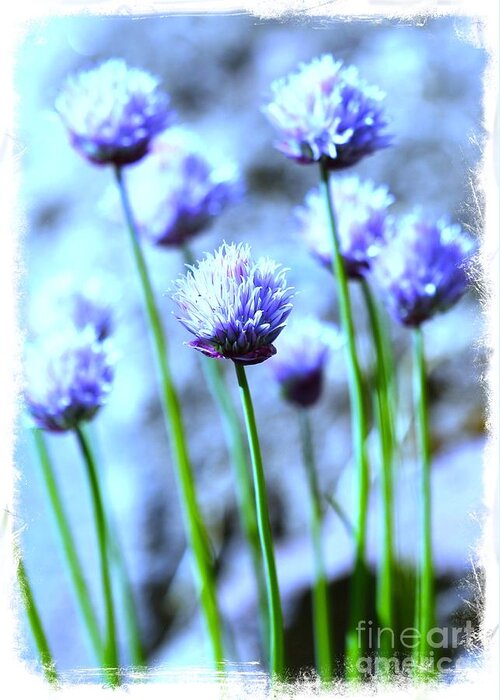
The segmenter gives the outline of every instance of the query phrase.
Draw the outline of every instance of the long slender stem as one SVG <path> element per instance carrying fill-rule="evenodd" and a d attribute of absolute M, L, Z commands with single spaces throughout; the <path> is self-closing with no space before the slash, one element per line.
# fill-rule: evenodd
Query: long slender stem
<path fill-rule="evenodd" d="M 417 673 L 425 677 L 431 673 L 431 669 L 425 668 L 430 658 L 430 647 L 428 637 L 429 630 L 435 625 L 434 573 L 432 547 L 431 496 L 431 466 L 426 371 L 424 345 L 422 330 L 418 327 L 413 330 L 413 345 L 414 395 L 420 462 L 420 562 L 418 576 L 418 599 L 420 643 L 418 650 L 418 660 L 420 668 Z"/>
<path fill-rule="evenodd" d="M 394 549 L 393 480 L 393 449 L 394 423 L 391 410 L 390 383 L 386 361 L 387 352 L 384 347 L 387 341 L 384 336 L 376 303 L 367 281 L 363 278 L 361 285 L 368 313 L 376 359 L 375 411 L 380 441 L 382 497 L 382 550 L 377 575 L 377 613 L 379 624 L 390 631 L 390 634 L 381 634 L 380 655 L 387 658 L 393 656 L 392 640 L 395 635 L 393 609 Z"/>
<path fill-rule="evenodd" d="M 221 369 L 221 364 L 205 357 L 200 357 L 202 368 L 208 387 L 221 415 L 226 441 L 233 466 L 235 475 L 236 491 L 242 530 L 249 546 L 257 587 L 260 623 L 265 647 L 268 653 L 267 642 L 269 633 L 266 586 L 255 506 L 255 498 L 249 462 L 240 420 L 235 407 L 231 400 L 225 385 Z"/>
<path fill-rule="evenodd" d="M 330 505 L 332 509 L 338 517 L 344 527 L 346 532 L 348 536 L 354 539 L 355 534 L 355 530 L 353 525 L 340 504 L 333 496 L 329 494 L 325 494 L 324 497 L 325 501 Z"/>
<path fill-rule="evenodd" d="M 42 433 L 39 429 L 33 428 L 32 434 L 39 462 L 60 538 L 67 564 L 82 617 L 97 660 L 102 664 L 103 660 L 103 647 L 99 627 L 92 603 L 90 593 L 87 586 L 67 515 L 65 511 L 52 464 L 45 440 Z"/>
<path fill-rule="evenodd" d="M 112 584 L 120 590 L 124 613 L 124 620 L 131 663 L 138 668 L 145 667 L 145 659 L 141 641 L 133 592 L 122 546 L 117 528 L 110 508 L 105 508 L 106 514 L 106 526 L 108 534 L 109 550 L 112 567 Z M 97 468 L 96 471 L 98 479 L 101 471 L 99 467 L 100 457 L 96 435 L 93 422 L 87 426 L 86 432 Z M 104 501 L 107 501 L 106 494 L 100 483 L 101 491 L 104 495 Z"/>
<path fill-rule="evenodd" d="M 310 525 L 314 555 L 313 613 L 316 666 L 319 675 L 323 682 L 327 683 L 332 680 L 332 659 L 333 643 L 330 630 L 331 622 L 331 616 L 328 592 L 328 584 L 321 540 L 322 514 L 321 497 L 318 483 L 309 415 L 307 409 L 300 409 L 299 416 L 303 459 L 308 480 L 310 500 Z"/>
<path fill-rule="evenodd" d="M 31 630 L 39 655 L 44 674 L 49 683 L 54 684 L 58 683 L 58 676 L 47 639 L 28 578 L 25 569 L 23 561 L 20 557 L 18 561 L 17 572 L 18 580 L 28 619 Z"/>
<path fill-rule="evenodd" d="M 347 669 L 348 676 L 353 679 L 360 677 L 358 662 L 363 655 L 364 644 L 359 631 L 359 622 L 365 621 L 366 613 L 367 572 L 365 560 L 366 542 L 366 531 L 369 491 L 369 465 L 365 441 L 367 433 L 367 423 L 363 399 L 363 381 L 356 348 L 355 333 L 347 279 L 340 247 L 334 209 L 333 199 L 329 181 L 329 173 L 325 163 L 320 161 L 321 188 L 326 204 L 332 242 L 333 262 L 332 266 L 336 282 L 341 323 L 346 339 L 346 354 L 348 373 L 352 423 L 353 450 L 356 467 L 356 501 L 357 499 L 355 562 L 350 601 L 350 607 L 346 647 Z"/>
<path fill-rule="evenodd" d="M 214 664 L 217 669 L 224 660 L 221 626 L 216 596 L 213 572 L 208 544 L 208 537 L 198 504 L 190 461 L 188 455 L 180 404 L 172 379 L 168 362 L 167 344 L 146 265 L 138 238 L 137 231 L 121 168 L 117 167 L 115 172 L 135 263 L 140 280 L 158 368 L 161 388 L 161 395 L 167 430 L 170 440 L 173 462 L 180 492 L 185 528 L 194 560 L 195 575 L 203 612 L 210 639 Z"/>
<path fill-rule="evenodd" d="M 244 365 L 235 362 L 236 373 L 240 391 L 252 463 L 258 528 L 266 578 L 268 602 L 270 639 L 269 643 L 270 655 L 270 669 L 273 677 L 279 679 L 283 677 L 284 669 L 284 636 L 282 612 L 271 530 L 268 511 L 266 485 L 254 411 Z"/>
<path fill-rule="evenodd" d="M 108 678 L 113 686 L 120 685 L 119 665 L 116 639 L 115 616 L 108 556 L 108 537 L 105 514 L 95 462 L 86 435 L 81 427 L 76 427 L 75 434 L 86 468 L 86 472 L 91 495 L 99 554 L 100 573 L 105 615 L 104 667 Z"/>

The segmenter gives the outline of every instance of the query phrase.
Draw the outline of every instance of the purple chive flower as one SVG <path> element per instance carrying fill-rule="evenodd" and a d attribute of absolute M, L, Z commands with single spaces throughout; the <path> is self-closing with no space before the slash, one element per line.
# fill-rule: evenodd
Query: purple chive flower
<path fill-rule="evenodd" d="M 302 408 L 308 408 L 318 401 L 322 391 L 325 367 L 330 350 L 340 346 L 339 334 L 331 327 L 324 324 L 313 318 L 305 317 L 291 324 L 288 333 L 280 340 L 278 352 L 271 360 L 269 365 L 285 399 Z"/>
<path fill-rule="evenodd" d="M 273 343 L 284 328 L 286 320 L 292 308 L 293 290 L 286 285 L 285 270 L 267 257 L 252 261 L 249 245 L 243 244 L 224 244 L 220 248 L 189 268 L 188 274 L 175 281 L 177 290 L 173 297 L 179 308 L 178 320 L 197 338 L 188 345 L 212 358 L 224 358 L 248 365 L 261 363 L 277 352 Z"/>
<path fill-rule="evenodd" d="M 158 246 L 179 246 L 210 226 L 216 217 L 231 203 L 241 196 L 242 188 L 237 169 L 233 163 L 224 161 L 210 153 L 198 136 L 186 128 L 174 127 L 152 141 L 150 156 L 129 171 L 129 183 L 136 221 L 142 235 Z"/>
<path fill-rule="evenodd" d="M 377 254 L 389 234 L 389 223 L 387 208 L 394 202 L 394 198 L 385 186 L 376 186 L 369 180 L 363 181 L 355 176 L 332 179 L 330 185 L 336 213 L 336 222 L 341 250 L 347 275 L 354 280 L 364 276 L 368 270 L 372 260 Z M 332 245 L 329 222 L 324 199 L 318 190 L 314 189 L 307 194 L 304 206 L 296 208 L 295 213 L 300 232 L 313 256 L 330 270 L 332 266 Z"/>
<path fill-rule="evenodd" d="M 416 327 L 436 314 L 447 310 L 464 294 L 468 284 L 467 267 L 475 250 L 475 242 L 460 229 L 459 225 L 452 225 L 443 219 L 434 222 L 423 217 L 420 212 L 415 211 L 397 222 L 396 232 L 372 263 L 372 277 L 384 296 L 389 311 L 395 320 L 409 327 Z"/>
<path fill-rule="evenodd" d="M 91 420 L 99 409 L 105 402 L 110 391 L 114 372 L 114 361 L 110 352 L 109 341 L 99 342 L 91 328 L 87 327 L 84 331 L 80 332 L 70 328 L 63 332 L 53 333 L 28 346 L 26 362 L 26 380 L 25 397 L 27 406 L 36 425 L 45 430 L 56 432 L 68 431 L 75 428 L 82 422 Z"/>
<path fill-rule="evenodd" d="M 168 96 L 159 87 L 159 80 L 145 71 L 128 67 L 124 60 L 110 59 L 96 68 L 70 77 L 56 101 L 55 107 L 67 129 L 71 143 L 78 152 L 94 164 L 103 165 L 110 164 L 121 166 L 136 162 L 146 155 L 151 139 L 171 124 L 173 118 Z"/>
<path fill-rule="evenodd" d="M 335 61 L 331 55 L 326 54 L 308 63 L 301 63 L 298 71 L 272 83 L 273 100 L 263 108 L 263 113 L 280 133 L 281 139 L 274 145 L 288 157 L 304 164 L 309 164 L 323 159 L 332 170 L 351 166 L 364 157 L 390 145 L 392 137 L 384 132 L 387 125 L 382 106 L 385 95 L 378 87 L 370 85 L 360 78 L 356 66 L 343 66 L 342 61 Z"/>

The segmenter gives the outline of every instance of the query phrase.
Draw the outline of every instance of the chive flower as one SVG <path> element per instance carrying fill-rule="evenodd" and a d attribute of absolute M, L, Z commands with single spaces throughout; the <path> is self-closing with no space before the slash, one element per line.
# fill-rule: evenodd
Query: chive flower
<path fill-rule="evenodd" d="M 250 365 L 261 363 L 276 353 L 273 343 L 284 328 L 292 307 L 293 290 L 287 286 L 285 275 L 286 270 L 268 258 L 252 259 L 248 244 L 223 244 L 220 248 L 192 266 L 188 266 L 188 273 L 176 281 L 176 291 L 173 296 L 179 310 L 177 318 L 196 339 L 187 344 L 209 357 L 230 359 L 237 363 Z"/>
<path fill-rule="evenodd" d="M 29 412 L 39 428 L 54 432 L 62 432 L 77 428 L 80 423 L 91 420 L 99 409 L 106 401 L 111 389 L 114 372 L 114 358 L 110 349 L 109 340 L 102 342 L 98 340 L 92 328 L 86 327 L 82 333 L 72 328 L 67 328 L 62 332 L 55 332 L 42 337 L 27 347 L 25 398 Z"/>
<path fill-rule="evenodd" d="M 384 132 L 387 124 L 382 105 L 385 95 L 378 87 L 368 84 L 361 78 L 355 66 L 344 66 L 342 61 L 337 61 L 328 53 L 307 63 L 301 63 L 297 71 L 272 83 L 271 88 L 273 99 L 261 110 L 279 133 L 281 138 L 274 145 L 288 157 L 302 164 L 308 164 L 323 160 L 329 169 L 334 170 L 351 166 L 366 156 L 390 145 L 392 137 Z"/>
<path fill-rule="evenodd" d="M 383 245 L 390 231 L 390 223 L 387 210 L 394 201 L 386 186 L 376 186 L 371 180 L 360 180 L 356 175 L 347 177 L 331 179 L 329 184 L 336 213 L 336 221 L 341 251 L 347 276 L 354 280 L 365 276 L 373 259 Z M 307 194 L 304 206 L 295 208 L 295 215 L 300 233 L 313 256 L 331 270 L 333 253 L 329 222 L 325 202 L 318 189 L 313 189 Z"/>
<path fill-rule="evenodd" d="M 242 195 L 242 187 L 237 168 L 232 162 L 223 160 L 217 155 L 208 151 L 201 138 L 187 128 L 173 127 L 152 141 L 149 157 L 128 171 L 128 180 L 134 213 L 139 232 L 155 245 L 167 247 L 181 246 L 209 227 L 228 205 L 237 200 Z"/>
<path fill-rule="evenodd" d="M 111 59 L 91 70 L 81 72 L 69 78 L 55 103 L 55 107 L 67 130 L 71 144 L 81 155 L 95 164 L 121 166 L 136 162 L 145 156 L 148 151 L 151 139 L 170 125 L 173 118 L 167 94 L 160 89 L 158 79 L 145 71 L 129 67 L 122 59 Z"/>
<path fill-rule="evenodd" d="M 472 238 L 464 233 L 458 225 L 454 225 L 443 219 L 432 221 L 417 210 L 402 218 L 396 225 L 396 231 L 372 263 L 371 274 L 383 296 L 390 314 L 395 320 L 408 327 L 417 327 L 438 313 L 446 311 L 464 294 L 469 282 L 467 268 L 475 251 L 475 244 Z"/>
<path fill-rule="evenodd" d="M 286 400 L 302 408 L 307 408 L 315 404 L 321 396 L 323 385 L 325 368 L 330 351 L 334 348 L 339 346 L 339 334 L 334 329 L 312 317 L 305 317 L 290 324 L 289 330 L 285 336 L 280 340 L 278 352 L 269 362 L 269 366 L 275 379 L 279 385 L 283 396 Z"/>

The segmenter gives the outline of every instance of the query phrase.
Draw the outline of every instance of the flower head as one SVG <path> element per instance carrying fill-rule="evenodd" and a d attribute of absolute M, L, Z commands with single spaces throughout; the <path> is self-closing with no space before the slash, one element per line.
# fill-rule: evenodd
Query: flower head
<path fill-rule="evenodd" d="M 151 145 L 150 156 L 129 171 L 129 180 L 135 216 L 140 232 L 155 244 L 161 246 L 179 246 L 210 226 L 227 205 L 239 198 L 242 189 L 236 166 L 230 162 L 225 162 L 208 151 L 196 134 L 184 128 L 174 127 L 155 139 Z"/>
<path fill-rule="evenodd" d="M 285 270 L 267 257 L 252 261 L 249 245 L 243 244 L 224 244 L 212 254 L 206 254 L 205 258 L 189 268 L 188 274 L 175 281 L 177 290 L 173 297 L 179 308 L 178 320 L 197 338 L 188 344 L 211 358 L 225 358 L 245 364 L 256 364 L 264 361 L 276 352 L 273 343 L 284 328 L 286 320 L 292 308 L 291 299 L 294 291 L 286 285 Z"/>
<path fill-rule="evenodd" d="M 101 165 L 110 164 L 121 166 L 138 161 L 147 153 L 151 139 L 170 125 L 172 118 L 168 97 L 159 87 L 159 80 L 143 70 L 128 67 L 123 60 L 112 59 L 103 63 L 96 68 L 70 77 L 56 101 L 55 107 L 68 131 L 71 143 L 78 152 L 93 163 Z"/>
<path fill-rule="evenodd" d="M 105 402 L 110 391 L 114 372 L 114 365 L 109 346 L 109 341 L 99 342 L 91 328 L 87 327 L 82 333 L 69 328 L 63 333 L 53 333 L 28 346 L 26 362 L 26 380 L 25 397 L 29 411 L 38 427 L 49 431 L 60 432 L 74 429 L 82 422 L 91 420 L 99 409 Z"/>
<path fill-rule="evenodd" d="M 263 108 L 263 112 L 280 133 L 281 139 L 274 145 L 287 156 L 305 165 L 323 159 L 330 169 L 344 168 L 354 164 L 365 156 L 390 145 L 391 137 L 384 132 L 387 123 L 381 106 L 385 95 L 378 87 L 370 85 L 360 78 L 356 66 L 344 67 L 341 61 L 335 61 L 331 55 L 326 54 L 306 64 L 300 64 L 300 70 L 272 83 L 273 100 Z"/>
<path fill-rule="evenodd" d="M 322 391 L 325 366 L 330 350 L 339 345 L 339 334 L 331 327 L 326 325 L 311 317 L 305 317 L 290 324 L 289 333 L 279 342 L 279 351 L 271 360 L 269 365 L 276 380 L 280 386 L 283 396 L 292 403 L 306 409 L 318 401 Z"/>
<path fill-rule="evenodd" d="M 362 181 L 356 176 L 331 179 L 330 186 L 335 207 L 337 227 L 341 251 L 347 275 L 351 278 L 359 278 L 365 275 L 369 268 L 371 261 L 384 243 L 389 231 L 387 209 L 394 202 L 394 198 L 385 186 L 376 186 L 370 180 Z M 315 188 L 307 194 L 304 206 L 296 208 L 295 213 L 300 232 L 311 252 L 319 261 L 331 270 L 332 264 L 332 244 L 325 202 L 319 191 Z"/>
<path fill-rule="evenodd" d="M 398 221 L 396 232 L 372 263 L 372 277 L 382 292 L 391 315 L 399 322 L 406 326 L 416 327 L 437 313 L 446 311 L 462 296 L 468 284 L 467 267 L 475 250 L 474 241 L 462 231 L 458 225 L 452 225 L 443 219 L 434 222 L 423 217 L 417 210 Z"/>

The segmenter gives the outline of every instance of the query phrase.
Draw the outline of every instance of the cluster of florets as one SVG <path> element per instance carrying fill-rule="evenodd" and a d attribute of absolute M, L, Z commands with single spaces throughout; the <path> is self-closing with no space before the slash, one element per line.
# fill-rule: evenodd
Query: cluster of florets
<path fill-rule="evenodd" d="M 245 364 L 256 364 L 264 361 L 276 352 L 273 343 L 284 328 L 286 320 L 292 308 L 293 290 L 287 286 L 284 269 L 268 258 L 252 259 L 249 246 L 244 244 L 224 244 L 212 254 L 208 254 L 176 282 L 176 292 L 173 297 L 177 304 L 179 311 L 177 318 L 196 339 L 190 342 L 190 346 L 213 358 L 225 358 Z"/>
<path fill-rule="evenodd" d="M 302 408 L 307 408 L 315 404 L 320 398 L 323 386 L 326 365 L 330 352 L 340 346 L 340 333 L 332 327 L 319 321 L 313 317 L 305 317 L 292 321 L 288 333 L 280 340 L 278 352 L 271 360 L 269 364 L 272 372 L 281 389 L 283 397 L 290 402 Z"/>
<path fill-rule="evenodd" d="M 326 54 L 306 64 L 301 64 L 298 71 L 274 82 L 271 87 L 273 98 L 262 110 L 281 135 L 275 146 L 287 156 L 305 165 L 323 160 L 331 170 L 351 166 L 364 157 L 390 145 L 392 137 L 384 131 L 387 125 L 382 106 L 385 95 L 378 87 L 370 85 L 360 78 L 356 66 L 345 67 L 341 61 L 335 61 L 331 55 Z"/>
<path fill-rule="evenodd" d="M 173 115 L 167 94 L 161 90 L 159 80 L 145 71 L 128 67 L 124 60 L 112 59 L 91 70 L 82 72 L 69 78 L 56 103 L 56 108 L 67 130 L 71 143 L 78 152 L 93 163 L 100 165 L 112 164 L 118 166 L 126 165 L 140 160 L 148 151 L 151 140 L 173 122 Z"/>
<path fill-rule="evenodd" d="M 359 278 L 365 276 L 369 269 L 371 260 L 375 257 L 383 246 L 390 232 L 388 208 L 394 201 L 386 186 L 377 186 L 370 180 L 363 181 L 355 176 L 334 179 L 330 183 L 331 193 L 335 208 L 336 222 L 341 251 L 347 275 L 352 278 Z M 312 254 L 326 267 L 332 268 L 333 248 L 325 202 L 319 191 L 315 188 L 307 194 L 304 206 L 296 208 L 295 213 L 301 235 Z"/>
<path fill-rule="evenodd" d="M 209 227 L 228 205 L 238 200 L 242 194 L 242 184 L 236 165 L 210 152 L 196 134 L 183 127 L 172 127 L 152 141 L 149 157 L 129 169 L 128 180 L 136 223 L 142 235 L 156 245 L 168 247 L 181 246 Z"/>
<path fill-rule="evenodd" d="M 80 423 L 91 420 L 107 399 L 111 388 L 116 358 L 110 337 L 113 328 L 114 308 L 118 295 L 115 280 L 105 275 L 77 281 L 68 274 L 51 280 L 42 291 L 33 307 L 31 328 L 35 335 L 34 339 L 28 343 L 25 361 L 25 397 L 28 408 L 36 425 L 42 429 L 57 432 L 75 429 Z"/>
<path fill-rule="evenodd" d="M 61 332 L 53 332 L 28 346 L 26 360 L 26 383 L 25 396 L 28 408 L 35 423 L 39 427 L 48 431 L 59 432 L 75 429 L 83 422 L 91 420 L 106 401 L 111 389 L 114 372 L 114 359 L 108 341 L 101 342 L 89 325 L 82 331 L 68 326 Z"/>
<path fill-rule="evenodd" d="M 462 231 L 458 225 L 453 225 L 443 219 L 436 222 L 424 217 L 418 210 L 398 220 L 396 234 L 390 238 L 383 250 L 373 261 L 371 275 L 383 295 L 386 305 L 393 318 L 406 326 L 418 326 L 436 314 L 448 310 L 464 293 L 469 283 L 468 270 L 475 247 L 473 239 Z"/>

